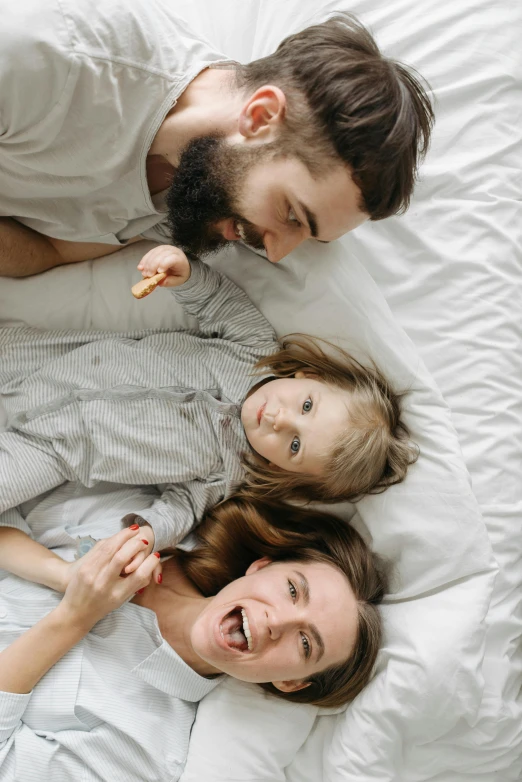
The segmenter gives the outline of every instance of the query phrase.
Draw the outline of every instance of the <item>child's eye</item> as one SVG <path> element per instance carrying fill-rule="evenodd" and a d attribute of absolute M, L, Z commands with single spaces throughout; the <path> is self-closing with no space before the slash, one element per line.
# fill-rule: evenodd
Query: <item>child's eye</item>
<path fill-rule="evenodd" d="M 300 446 L 300 442 L 299 438 L 295 437 L 292 441 L 290 448 L 292 452 L 292 454 L 296 454 L 299 452 Z"/>
<path fill-rule="evenodd" d="M 311 649 L 309 641 L 307 637 L 302 632 L 301 634 L 301 638 L 305 654 L 306 659 L 309 659 L 311 653 Z"/>
<path fill-rule="evenodd" d="M 297 596 L 297 591 L 295 586 L 292 581 L 288 580 L 288 585 L 289 591 L 293 601 L 295 602 L 295 600 Z"/>
<path fill-rule="evenodd" d="M 288 216 L 287 218 L 288 222 L 298 227 L 301 227 L 301 223 L 297 217 L 293 209 L 290 207 L 288 212 Z"/>
<path fill-rule="evenodd" d="M 304 402 L 303 407 L 303 412 L 306 413 L 310 412 L 313 406 L 313 401 L 309 398 Z"/>

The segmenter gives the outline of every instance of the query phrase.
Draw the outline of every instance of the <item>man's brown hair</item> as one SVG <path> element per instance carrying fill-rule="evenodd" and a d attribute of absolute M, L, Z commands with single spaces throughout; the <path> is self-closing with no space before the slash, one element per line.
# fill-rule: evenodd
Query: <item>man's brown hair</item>
<path fill-rule="evenodd" d="M 281 140 L 284 153 L 297 155 L 316 177 L 340 159 L 351 168 L 353 181 L 362 192 L 361 210 L 369 214 L 373 221 L 403 212 L 408 208 L 419 165 L 427 150 L 434 118 L 432 106 L 420 76 L 404 65 L 382 55 L 370 32 L 351 14 L 338 14 L 324 23 L 311 26 L 284 39 L 273 54 L 237 68 L 237 83 L 240 89 L 252 90 L 269 83 L 282 88 L 287 98 L 284 129 Z"/>

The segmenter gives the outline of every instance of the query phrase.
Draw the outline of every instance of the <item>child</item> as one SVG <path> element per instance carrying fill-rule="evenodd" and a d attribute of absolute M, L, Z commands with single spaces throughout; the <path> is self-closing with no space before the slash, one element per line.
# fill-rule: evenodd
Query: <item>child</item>
<path fill-rule="evenodd" d="M 327 357 L 310 337 L 280 346 L 272 328 L 244 293 L 228 279 L 197 260 L 190 263 L 179 249 L 168 246 L 155 248 L 139 263 L 145 277 L 167 270 L 163 286 L 169 287 L 188 313 L 199 319 L 198 331 L 160 331 L 118 335 L 101 332 L 44 332 L 29 328 L 11 328 L 0 331 L 1 354 L 0 385 L 9 414 L 8 430 L 0 434 L 0 513 L 69 479 L 91 486 L 99 482 L 160 485 L 161 495 L 146 512 L 140 514 L 152 529 L 156 551 L 180 540 L 207 510 L 232 492 L 246 476 L 252 493 L 331 501 L 356 498 L 402 480 L 415 455 L 399 416 L 399 402 L 377 370 L 364 368 L 340 350 L 335 358 Z"/>

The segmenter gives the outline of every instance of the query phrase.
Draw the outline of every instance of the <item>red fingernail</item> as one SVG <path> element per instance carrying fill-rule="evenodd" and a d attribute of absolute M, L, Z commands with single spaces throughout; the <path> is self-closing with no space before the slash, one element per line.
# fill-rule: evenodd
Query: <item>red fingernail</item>
<path fill-rule="evenodd" d="M 139 525 L 138 524 L 134 524 L 129 527 L 130 530 L 137 530 L 139 529 Z"/>
<path fill-rule="evenodd" d="M 159 574 L 157 577 L 157 583 L 160 584 L 162 583 L 162 574 Z"/>
<path fill-rule="evenodd" d="M 160 554 L 159 552 L 154 552 L 154 556 L 155 556 L 159 559 L 161 555 Z"/>
<path fill-rule="evenodd" d="M 148 545 L 149 541 L 148 543 L 148 540 L 144 539 L 142 539 L 142 543 L 145 543 L 143 544 Z"/>
<path fill-rule="evenodd" d="M 136 594 L 141 594 L 143 593 L 145 588 L 140 588 L 142 589 L 137 590 Z"/>

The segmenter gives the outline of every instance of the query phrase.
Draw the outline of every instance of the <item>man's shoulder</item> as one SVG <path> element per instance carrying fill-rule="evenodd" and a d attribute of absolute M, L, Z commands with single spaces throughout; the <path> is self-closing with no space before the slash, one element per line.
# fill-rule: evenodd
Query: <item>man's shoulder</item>
<path fill-rule="evenodd" d="M 34 132 L 53 110 L 57 117 L 56 126 L 62 121 L 58 116 L 67 113 L 72 102 L 80 100 L 75 113 L 88 107 L 94 112 L 97 105 L 106 113 L 111 100 L 119 105 L 122 93 L 128 96 L 124 106 L 135 114 L 138 105 L 147 116 L 169 96 L 178 94 L 206 66 L 224 59 L 208 42 L 177 16 L 175 0 L 47 0 L 16 0 L 3 8 L 0 29 L 0 132 L 4 143 L 23 132 Z"/>
<path fill-rule="evenodd" d="M 23 132 L 38 125 L 53 106 L 59 102 L 70 77 L 72 69 L 71 41 L 69 30 L 58 0 L 49 0 L 44 3 L 39 0 L 19 0 L 4 5 L 1 12 L 0 35 L 0 132 L 3 144 L 9 143 L 12 134 Z"/>
<path fill-rule="evenodd" d="M 134 67 L 169 78 L 177 78 L 191 68 L 195 59 L 214 61 L 221 58 L 204 39 L 191 29 L 176 12 L 176 3 L 171 0 L 95 0 L 58 0 L 69 31 L 72 48 L 77 55 L 110 60 L 128 68 Z"/>
<path fill-rule="evenodd" d="M 29 57 L 35 68 L 59 57 L 68 58 L 83 54 L 116 60 L 128 65 L 134 64 L 147 69 L 172 73 L 173 64 L 179 59 L 179 71 L 183 72 L 183 64 L 197 60 L 213 62 L 225 58 L 202 36 L 194 30 L 177 14 L 175 1 L 169 0 L 68 0 L 19 0 L 8 4 L 3 10 L 0 28 L 1 56 L 6 61 L 19 53 L 20 57 Z"/>
<path fill-rule="evenodd" d="M 0 54 L 3 62 L 7 64 L 14 59 L 29 60 L 28 66 L 36 70 L 40 65 L 49 63 L 49 53 L 61 51 L 65 54 L 70 50 L 70 34 L 61 10 L 61 3 L 55 0 L 44 3 L 39 0 L 21 0 L 6 5 L 2 10 L 0 29 Z M 39 54 L 39 61 L 34 55 Z"/>

